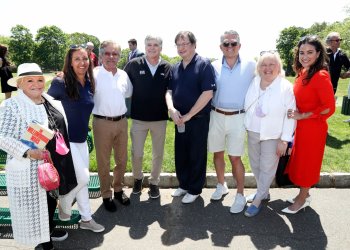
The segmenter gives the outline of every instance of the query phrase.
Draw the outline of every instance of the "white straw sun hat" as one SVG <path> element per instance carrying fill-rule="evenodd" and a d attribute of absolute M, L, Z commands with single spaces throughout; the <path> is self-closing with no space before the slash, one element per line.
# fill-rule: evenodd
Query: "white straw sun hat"
<path fill-rule="evenodd" d="M 10 86 L 17 87 L 17 85 L 20 79 L 27 76 L 43 76 L 42 70 L 41 69 L 38 64 L 34 63 L 23 63 L 18 66 L 17 72 L 17 76 L 8 80 L 8 83 Z"/>

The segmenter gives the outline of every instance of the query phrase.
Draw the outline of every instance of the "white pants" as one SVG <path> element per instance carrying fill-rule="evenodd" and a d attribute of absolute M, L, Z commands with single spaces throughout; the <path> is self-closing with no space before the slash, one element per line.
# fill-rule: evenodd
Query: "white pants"
<path fill-rule="evenodd" d="M 248 131 L 248 152 L 250 163 L 251 169 L 254 174 L 257 184 L 257 190 L 256 199 L 261 200 L 267 198 L 269 191 L 270 186 L 275 176 L 278 164 L 279 157 L 276 155 L 277 146 L 279 139 L 275 139 L 260 141 L 260 134 L 254 132 Z"/>
<path fill-rule="evenodd" d="M 74 198 L 76 198 L 79 212 L 83 221 L 88 221 L 92 219 L 91 214 L 91 210 L 89 200 L 88 186 L 89 178 L 89 155 L 88 148 L 86 140 L 84 143 L 70 143 L 70 147 L 73 160 L 74 167 L 77 180 L 77 186 L 67 194 L 59 197 L 59 202 L 62 209 L 64 213 L 70 215 Z"/>

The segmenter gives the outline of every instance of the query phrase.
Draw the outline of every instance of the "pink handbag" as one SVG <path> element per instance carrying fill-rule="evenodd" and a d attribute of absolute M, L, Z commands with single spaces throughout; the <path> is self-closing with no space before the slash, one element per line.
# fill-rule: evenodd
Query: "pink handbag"
<path fill-rule="evenodd" d="M 47 151 L 44 151 L 44 163 L 38 165 L 38 177 L 40 185 L 47 191 L 50 191 L 58 188 L 59 187 L 60 179 L 59 175 L 51 160 Z"/>

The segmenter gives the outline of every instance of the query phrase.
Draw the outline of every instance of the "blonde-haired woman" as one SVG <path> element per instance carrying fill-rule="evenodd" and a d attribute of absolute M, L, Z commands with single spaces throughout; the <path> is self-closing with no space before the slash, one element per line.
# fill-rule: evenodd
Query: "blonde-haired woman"
<path fill-rule="evenodd" d="M 257 75 L 252 82 L 246 95 L 245 102 L 245 108 L 246 112 L 245 121 L 245 126 L 248 132 L 248 152 L 251 169 L 254 174 L 257 184 L 257 192 L 254 197 L 252 203 L 246 210 L 244 214 L 248 217 L 252 217 L 258 214 L 262 208 L 262 201 L 268 198 L 269 194 L 269 188 L 274 178 L 277 168 L 279 157 L 285 154 L 288 142 L 291 141 L 295 124 L 294 120 L 288 119 L 287 114 L 288 109 L 295 109 L 295 100 L 291 83 L 284 78 L 284 73 L 281 60 L 277 52 L 273 51 L 263 51 L 258 61 L 256 71 Z"/>

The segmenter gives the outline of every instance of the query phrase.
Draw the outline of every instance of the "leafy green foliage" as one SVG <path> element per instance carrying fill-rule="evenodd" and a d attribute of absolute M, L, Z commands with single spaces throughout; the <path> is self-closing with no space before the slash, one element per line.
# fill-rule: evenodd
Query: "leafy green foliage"
<path fill-rule="evenodd" d="M 96 55 L 97 57 L 99 54 L 99 48 L 101 41 L 95 36 L 84 33 L 74 32 L 76 33 L 68 34 L 67 36 L 69 45 L 76 44 L 85 44 L 88 42 L 92 42 L 94 45 L 94 49 L 93 51 Z"/>
<path fill-rule="evenodd" d="M 34 54 L 34 61 L 38 63 L 43 69 L 48 70 L 60 70 L 63 66 L 63 59 L 65 55 L 67 46 L 67 37 L 65 33 L 61 29 L 56 26 L 45 26 L 39 29 L 35 39 L 37 43 L 35 47 Z"/>
<path fill-rule="evenodd" d="M 127 63 L 128 57 L 130 50 L 129 48 L 125 48 L 127 49 L 123 49 L 121 52 L 121 56 L 119 61 L 117 67 L 123 69 Z"/>
<path fill-rule="evenodd" d="M 11 59 L 14 64 L 18 65 L 25 62 L 29 62 L 32 61 L 33 50 L 35 45 L 33 39 L 33 37 L 28 28 L 27 28 L 22 25 L 17 25 L 10 30 L 12 34 L 10 38 L 9 45 L 9 50 L 11 55 Z"/>
<path fill-rule="evenodd" d="M 286 28 L 281 31 L 279 39 L 277 41 L 276 47 L 283 61 L 283 67 L 285 70 L 287 76 L 293 76 L 294 74 L 293 67 L 292 69 L 294 54 L 294 48 L 297 43 L 298 40 L 304 35 L 305 35 L 306 31 L 304 28 L 292 26 L 293 27 Z"/>
<path fill-rule="evenodd" d="M 0 44 L 3 45 L 8 46 L 10 42 L 10 38 L 5 36 L 0 35 Z"/>

